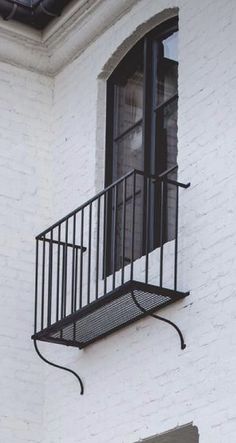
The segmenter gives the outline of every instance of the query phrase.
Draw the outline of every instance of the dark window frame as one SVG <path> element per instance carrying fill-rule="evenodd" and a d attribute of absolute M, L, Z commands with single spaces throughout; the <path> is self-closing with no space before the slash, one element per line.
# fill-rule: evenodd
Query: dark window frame
<path fill-rule="evenodd" d="M 167 169 L 166 162 L 166 156 L 162 149 L 156 149 L 157 114 L 164 110 L 173 97 L 169 100 L 163 101 L 158 107 L 154 101 L 154 96 L 156 89 L 156 73 L 157 65 L 160 60 L 158 49 L 160 50 L 162 40 L 167 38 L 178 31 L 178 15 L 164 22 L 149 32 L 136 43 L 123 58 L 110 76 L 107 82 L 106 132 L 105 167 L 105 188 L 118 178 L 113 176 L 113 164 L 114 144 L 126 134 L 130 134 L 134 127 L 142 124 L 142 143 L 144 154 L 144 163 L 143 172 L 147 175 L 158 175 Z M 120 82 L 122 77 L 127 78 L 127 73 L 132 72 L 132 66 L 140 55 L 140 51 L 143 51 L 144 84 L 143 91 L 143 112 L 142 119 L 131 126 L 117 137 L 115 133 L 115 118 L 114 109 L 115 105 L 114 100 L 116 82 Z M 158 214 L 160 211 L 160 194 L 158 192 L 150 198 L 154 202 L 153 217 L 150 226 L 151 237 L 150 244 L 150 251 L 157 248 L 160 244 L 160 218 Z M 112 245 L 112 235 L 109 229 L 108 234 L 106 255 L 108 275 L 111 273 L 110 265 L 110 261 Z M 145 255 L 146 243 L 146 231 L 144 228 L 142 236 L 141 247 L 143 252 L 141 256 Z M 112 201 L 109 197 L 108 204 L 108 213 L 111 217 L 110 223 L 112 220 Z M 167 223 L 164 221 L 165 231 L 163 234 L 164 238 L 164 243 L 168 240 L 167 227 Z M 164 202 L 164 217 L 167 221 L 167 208 Z M 145 226 L 145 214 L 146 206 L 143 209 L 143 226 Z M 173 98 L 178 100 L 178 94 Z"/>
<path fill-rule="evenodd" d="M 152 113 L 156 107 L 151 105 L 152 98 L 152 94 L 154 87 L 154 77 L 151 72 L 153 64 L 152 56 L 153 57 L 152 45 L 154 40 L 156 39 L 160 40 L 169 36 L 178 30 L 178 15 L 160 24 L 158 27 L 151 31 L 135 44 L 120 62 L 107 81 L 107 90 L 106 123 L 106 138 L 105 161 L 105 187 L 109 186 L 112 182 L 113 162 L 113 143 L 116 137 L 113 137 L 114 129 L 114 87 L 116 78 L 119 77 L 123 70 L 125 64 L 129 65 L 130 61 L 136 54 L 142 45 L 144 45 L 144 103 L 143 126 L 143 146 L 152 146 L 151 136 Z M 150 166 L 151 160 L 146 148 L 145 150 L 144 167 L 144 171 L 146 174 L 150 173 Z M 168 103 L 163 103 L 157 108 L 159 109 L 163 108 Z M 158 175 L 161 171 L 155 171 Z M 156 125 L 152 125 L 153 129 Z"/>

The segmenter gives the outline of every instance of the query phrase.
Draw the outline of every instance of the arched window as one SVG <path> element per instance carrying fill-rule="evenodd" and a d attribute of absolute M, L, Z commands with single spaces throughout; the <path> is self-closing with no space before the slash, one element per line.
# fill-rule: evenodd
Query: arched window
<path fill-rule="evenodd" d="M 177 48 L 178 36 L 178 18 L 172 18 L 150 32 L 133 47 L 119 64 L 110 77 L 107 84 L 107 122 L 106 145 L 106 187 L 133 169 L 138 169 L 149 175 L 158 175 L 177 163 L 177 114 L 178 92 L 178 52 Z M 159 221 L 160 205 L 158 192 L 156 190 L 151 197 L 150 239 L 149 244 L 150 251 L 159 246 L 160 237 Z M 171 189 L 167 187 L 165 202 L 165 223 L 164 242 L 174 239 L 173 214 L 174 203 Z M 144 221 L 146 211 L 140 211 L 136 218 L 136 229 L 140 234 L 135 244 L 135 258 L 142 257 L 145 242 Z M 117 235 L 117 246 L 116 269 L 120 266 L 119 224 L 118 222 Z M 141 182 L 136 198 L 142 206 L 143 186 Z M 126 244 L 129 245 L 129 228 L 127 223 L 126 234 Z M 127 247 L 126 264 L 130 260 Z M 127 192 L 127 206 L 129 201 L 129 196 Z M 112 215 L 112 201 L 110 205 Z M 113 243 L 111 237 L 109 243 Z"/>

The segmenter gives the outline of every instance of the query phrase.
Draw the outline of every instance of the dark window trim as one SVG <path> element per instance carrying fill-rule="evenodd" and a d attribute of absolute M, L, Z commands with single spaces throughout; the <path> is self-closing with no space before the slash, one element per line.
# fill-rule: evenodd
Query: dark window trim
<path fill-rule="evenodd" d="M 158 60 L 154 58 L 154 45 L 156 45 L 156 53 L 158 59 L 159 42 L 171 35 L 178 30 L 178 16 L 167 20 L 149 32 L 136 43 L 123 58 L 110 76 L 107 82 L 106 134 L 105 165 L 105 187 L 109 186 L 113 180 L 113 144 L 132 131 L 134 127 L 142 124 L 142 141 L 144 148 L 144 173 L 147 175 L 151 174 L 158 175 L 166 169 L 165 161 L 166 157 L 161 150 L 156 150 L 156 116 L 158 112 L 171 102 L 178 98 L 178 94 L 162 103 L 158 106 L 154 103 L 155 79 L 154 70 L 157 66 Z M 122 80 L 123 75 L 125 79 L 132 71 L 140 51 L 143 51 L 144 77 L 143 104 L 143 115 L 141 119 L 122 133 L 115 137 L 114 124 L 114 88 L 116 83 Z M 152 195 L 150 200 L 157 203 L 151 206 L 154 215 L 150 217 L 154 222 L 150 227 L 150 241 L 152 245 L 151 250 L 156 248 L 160 243 L 160 218 L 159 216 L 161 203 L 160 198 L 160 194 L 157 190 L 158 194 Z M 109 229 L 108 233 L 107 250 L 107 268 L 109 268 L 109 264 L 111 253 L 112 234 Z M 142 234 L 141 247 L 144 255 L 146 248 L 146 229 L 144 229 Z M 108 214 L 112 214 L 112 198 L 108 198 Z M 143 226 L 145 226 L 146 212 L 146 205 L 143 206 Z M 164 218 L 166 215 L 166 208 L 164 203 Z M 165 231 L 163 234 L 165 239 L 167 235 Z M 147 193 L 144 188 L 144 195 Z M 145 147 L 150 147 L 150 149 L 145 149 Z M 132 59 L 135 61 L 133 64 Z"/>
<path fill-rule="evenodd" d="M 178 30 L 178 15 L 164 22 L 149 32 L 137 42 L 123 58 L 110 76 L 107 82 L 107 95 L 106 118 L 106 126 L 105 171 L 104 183 L 105 187 L 110 185 L 112 181 L 113 160 L 112 155 L 113 148 L 114 108 L 114 98 L 113 89 L 115 80 L 124 72 L 124 66 L 128 71 L 130 63 L 130 57 L 135 57 L 141 46 L 144 45 L 144 105 L 143 128 L 143 142 L 145 147 L 151 144 L 151 133 L 150 129 L 151 125 L 151 114 L 155 107 L 149 105 L 152 98 L 153 85 L 148 81 L 151 76 L 150 69 L 152 53 L 151 48 L 151 41 L 155 38 L 161 39 L 166 38 L 174 32 Z M 144 163 L 144 172 L 148 174 L 150 167 L 150 160 L 146 156 Z"/>

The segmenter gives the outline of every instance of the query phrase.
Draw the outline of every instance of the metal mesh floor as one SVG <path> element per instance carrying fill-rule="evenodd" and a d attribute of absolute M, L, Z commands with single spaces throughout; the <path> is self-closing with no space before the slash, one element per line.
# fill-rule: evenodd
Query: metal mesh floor
<path fill-rule="evenodd" d="M 135 281 L 130 281 L 79 310 L 73 314 L 37 333 L 32 338 L 34 339 L 83 348 L 96 341 L 145 316 L 146 314 L 142 312 L 135 302 L 134 297 L 137 302 L 147 313 L 151 313 L 188 295 L 189 294 Z"/>

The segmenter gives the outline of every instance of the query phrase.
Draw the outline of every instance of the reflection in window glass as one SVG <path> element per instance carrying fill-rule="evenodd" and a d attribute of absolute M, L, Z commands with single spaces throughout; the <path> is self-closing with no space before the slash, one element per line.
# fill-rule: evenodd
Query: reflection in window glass
<path fill-rule="evenodd" d="M 177 47 L 178 43 L 178 33 L 176 32 L 166 39 L 162 41 L 160 45 L 160 49 L 161 55 L 160 60 L 157 66 L 157 97 L 156 106 L 160 106 L 164 102 L 172 97 L 176 94 L 178 90 L 177 86 L 178 72 Z"/>
<path fill-rule="evenodd" d="M 164 53 L 164 57 L 171 60 L 178 62 L 178 33 L 176 32 L 170 36 L 164 40 L 163 39 Z"/>
<path fill-rule="evenodd" d="M 133 169 L 142 169 L 143 163 L 142 135 L 142 125 L 139 125 L 119 139 L 119 140 L 114 143 L 113 174 L 117 178 L 121 177 L 128 172 Z"/>
<path fill-rule="evenodd" d="M 115 123 L 115 137 L 119 136 L 125 131 L 132 127 L 135 123 L 142 119 L 143 113 L 143 69 L 141 61 L 135 72 L 127 78 L 124 79 L 122 83 L 120 83 L 115 86 L 115 114 L 116 118 Z"/>

